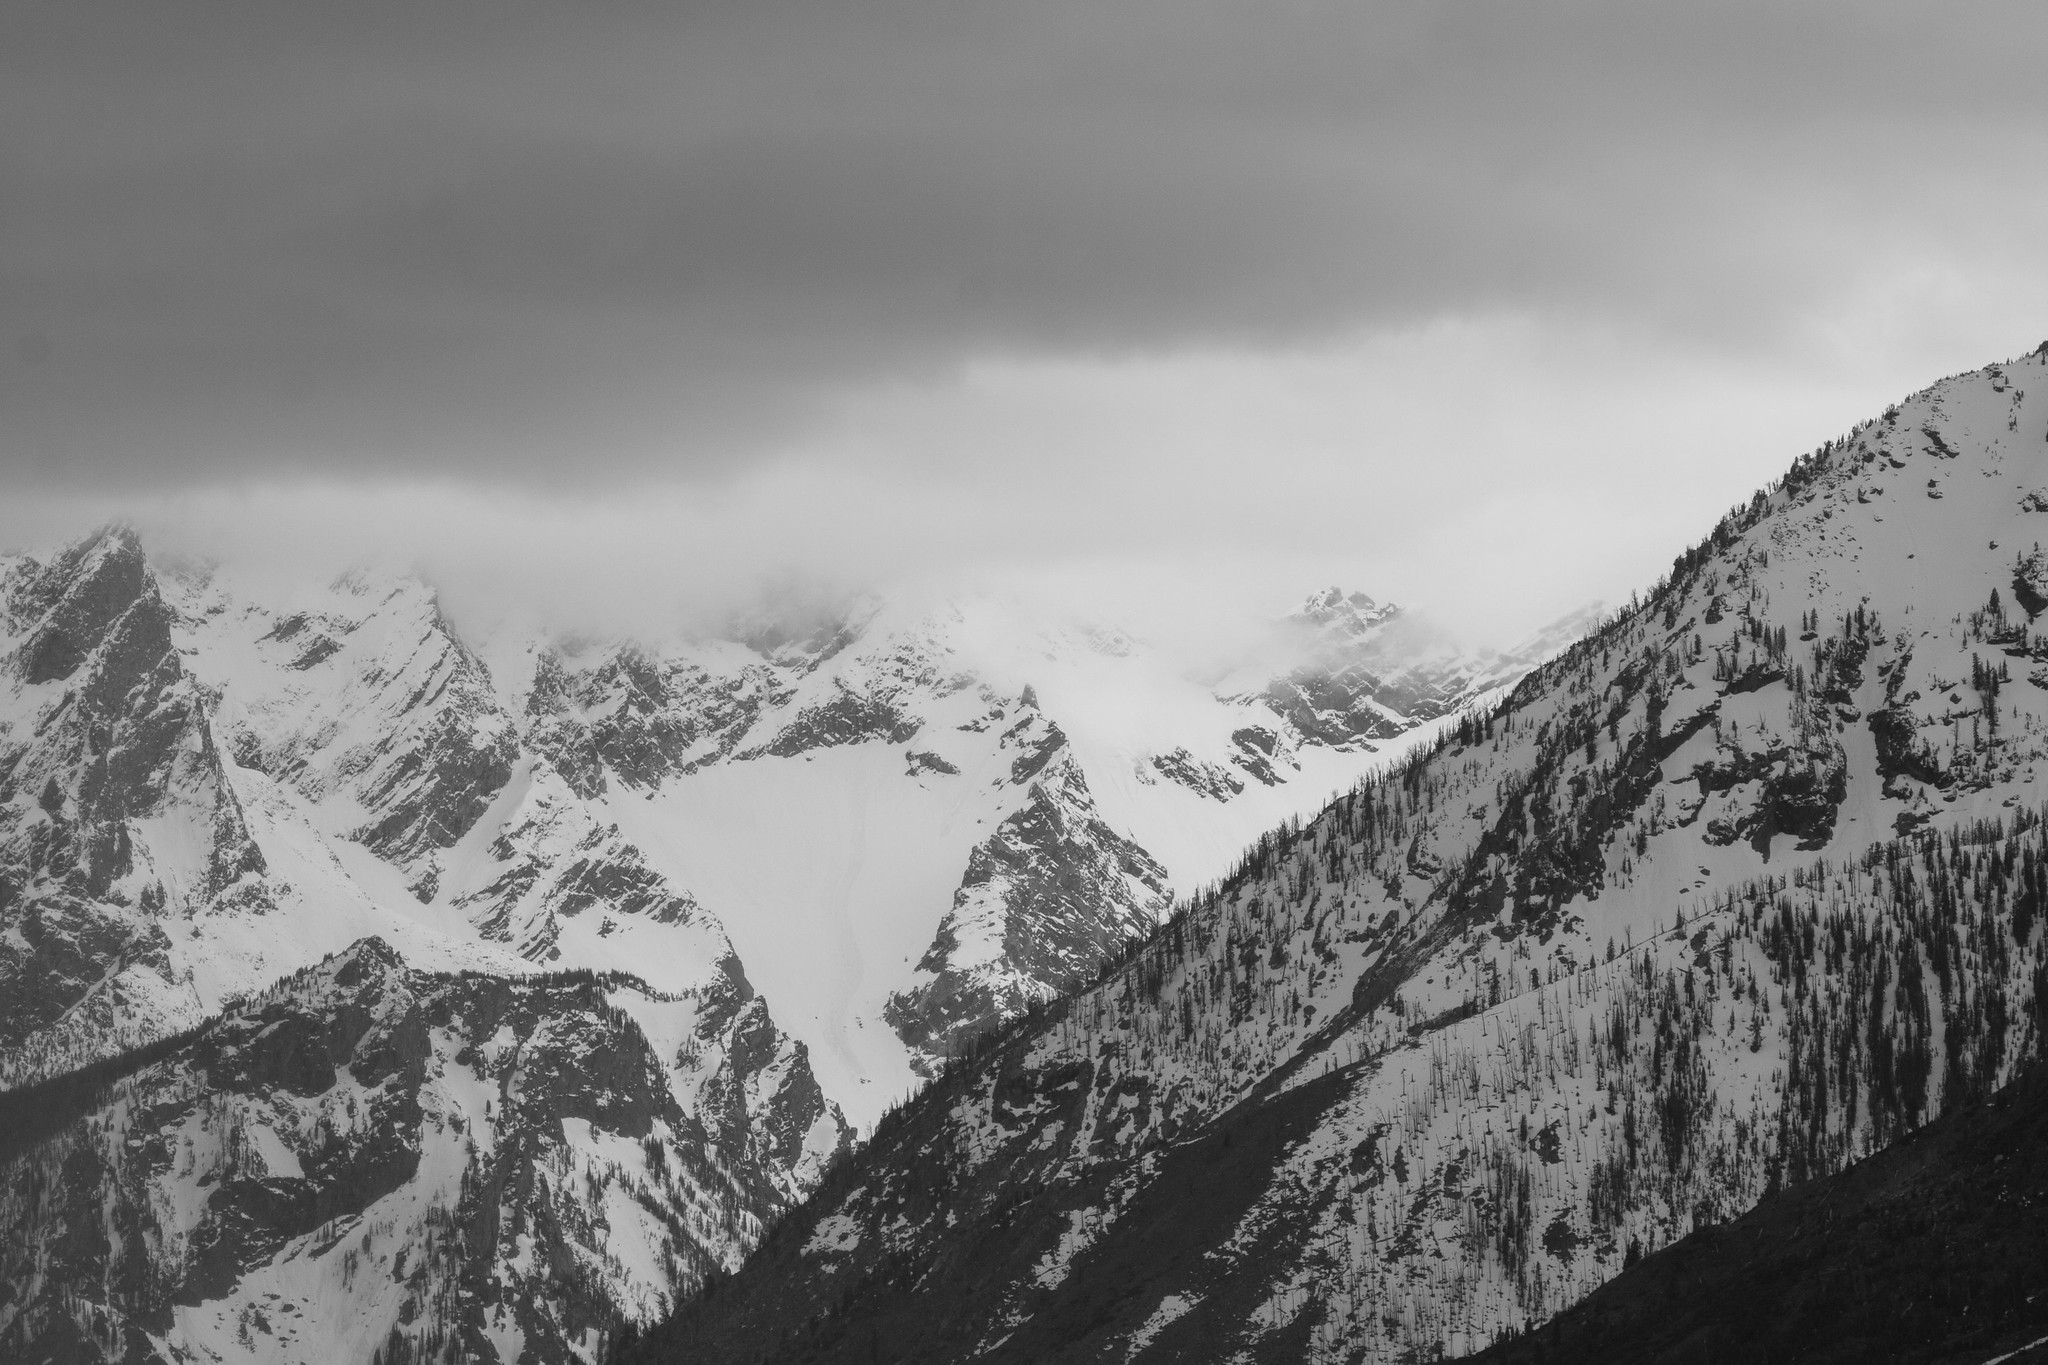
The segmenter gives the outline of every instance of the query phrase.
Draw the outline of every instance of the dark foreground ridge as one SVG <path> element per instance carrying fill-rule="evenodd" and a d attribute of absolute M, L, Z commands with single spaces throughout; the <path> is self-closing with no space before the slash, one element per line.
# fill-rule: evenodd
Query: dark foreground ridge
<path fill-rule="evenodd" d="M 1634 1266 L 1544 1327 L 1469 1358 L 1477 1365 L 1685 1365 L 1745 1361 L 1808 1365 L 1877 1361 L 1916 1365 L 2001 1361 L 2006 1365 L 2037 1365 L 2048 1358 L 2048 1067 L 2041 1062 L 1983 1104 L 1960 1108 L 1849 1170 L 1777 1193 L 1734 1222 L 1700 1230 Z"/>
<path fill-rule="evenodd" d="M 1303 1341 L 1288 1336 L 1259 1338 L 1243 1325 L 1264 1294 L 1260 1280 L 1205 1256 L 1250 1210 L 1284 1152 L 1311 1132 L 1350 1078 L 1331 1075 L 1275 1097 L 1247 1101 L 1193 1138 L 1157 1150 L 1154 1177 L 1132 1208 L 1077 1258 L 1072 1273 L 1041 1288 L 1030 1314 L 990 1348 L 980 1349 L 988 1284 L 1026 1272 L 1042 1249 L 1031 1233 L 1025 1195 L 1036 1187 L 1032 1171 L 1015 1166 L 963 1190 L 942 1161 L 905 1156 L 944 1141 L 946 1104 L 923 1103 L 889 1140 L 905 1164 L 928 1172 L 913 1193 L 914 1216 L 950 1209 L 992 1209 L 979 1237 L 955 1239 L 932 1256 L 902 1255 L 882 1273 L 850 1285 L 817 1284 L 800 1271 L 807 1243 L 818 1234 L 817 1203 L 802 1208 L 773 1230 L 735 1285 L 709 1282 L 702 1297 L 617 1356 L 619 1365 L 716 1361 L 814 1365 L 842 1362 L 934 1365 L 969 1358 L 998 1365 L 1125 1359 L 1124 1336 L 1144 1323 L 1167 1288 L 1201 1285 L 1203 1305 L 1154 1333 L 1146 1359 L 1201 1362 L 1233 1357 L 1270 1365 L 1302 1359 Z M 1275 1219 L 1242 1247 L 1247 1259 L 1261 1263 L 1299 1252 L 1301 1223 Z M 1076 1074 L 1064 1088 L 1073 1102 L 1090 1077 Z"/>

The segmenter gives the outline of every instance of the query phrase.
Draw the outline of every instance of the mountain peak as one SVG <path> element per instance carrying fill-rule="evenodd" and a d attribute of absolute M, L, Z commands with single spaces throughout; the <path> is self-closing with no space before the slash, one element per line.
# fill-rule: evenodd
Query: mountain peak
<path fill-rule="evenodd" d="M 1340 586 L 1334 585 L 1311 594 L 1290 618 L 1328 629 L 1334 628 L 1349 634 L 1361 634 L 1376 628 L 1402 614 L 1402 608 L 1394 603 L 1381 603 L 1363 592 L 1347 592 Z"/>
<path fill-rule="evenodd" d="M 94 553 L 140 557 L 144 554 L 141 537 L 132 524 L 122 520 L 115 520 L 104 524 L 78 543 L 75 550 L 81 558 Z"/>
<path fill-rule="evenodd" d="M 357 940 L 325 960 L 323 965 L 337 974 L 361 970 L 390 971 L 404 970 L 405 964 L 400 953 L 381 935 L 372 934 Z"/>

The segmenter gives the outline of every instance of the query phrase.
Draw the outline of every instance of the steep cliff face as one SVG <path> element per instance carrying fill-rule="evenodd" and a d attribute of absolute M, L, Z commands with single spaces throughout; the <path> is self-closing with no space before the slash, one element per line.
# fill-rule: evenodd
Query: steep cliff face
<path fill-rule="evenodd" d="M 1099 984 L 988 1037 L 777 1231 L 745 1272 L 648 1341 L 642 1359 L 1169 1359 L 1408 1360 L 1471 1350 L 1577 1300 L 1643 1252 L 1740 1213 L 1769 1191 L 1827 1174 L 2002 1084 L 2048 1034 L 2048 846 L 2039 787 L 2048 753 L 2048 692 L 2025 680 L 2048 655 L 2026 605 L 2048 405 L 2048 352 L 1941 382 L 1811 455 L 1678 558 L 1667 582 L 1520 684 L 1490 715 L 1461 718 L 1429 754 L 1263 840 L 1220 891 L 1197 898 Z"/>
<path fill-rule="evenodd" d="M 8 1097 L 0 1277 L 13 1291 L 0 1309 L 0 1347 L 10 1359 L 359 1359 L 565 1360 L 595 1357 L 622 1326 L 660 1313 L 738 1256 L 838 1141 L 814 1094 L 792 1096 L 787 1079 L 767 1080 L 785 1046 L 758 1012 L 724 998 L 664 998 L 625 978 L 440 976 L 410 971 L 382 941 L 369 940 L 289 979 L 123 1073 Z M 655 1040 L 679 1029 L 697 1056 L 682 1067 Z"/>
<path fill-rule="evenodd" d="M 342 576 L 326 592 L 268 611 L 204 579 L 177 584 L 181 631 L 193 656 L 191 667 L 220 695 L 215 719 L 238 765 L 285 787 L 326 815 L 331 829 L 401 870 L 418 900 L 433 900 L 447 852 L 473 829 L 512 777 L 521 752 L 517 727 L 497 702 L 488 672 L 444 620 L 433 594 L 416 581 L 359 571 Z"/>
<path fill-rule="evenodd" d="M 911 1046 L 920 1073 L 929 1077 L 948 1054 L 1032 1006 L 1082 986 L 1129 944 L 1149 932 L 1169 906 L 1165 871 L 1147 853 L 1104 823 L 1083 776 L 1055 728 L 1023 761 L 1030 767 L 1027 804 L 1005 818 L 990 837 L 974 849 L 954 903 L 919 965 L 914 985 L 892 996 L 884 1015 Z"/>
<path fill-rule="evenodd" d="M 47 564 L 16 560 L 0 585 L 0 867 L 0 1079 L 64 1066 L 105 1046 L 191 1020 L 199 1005 L 166 940 L 164 916 L 267 906 L 266 864 L 214 746 L 202 694 L 173 644 L 170 613 L 133 534 L 115 529 L 95 536 Z"/>

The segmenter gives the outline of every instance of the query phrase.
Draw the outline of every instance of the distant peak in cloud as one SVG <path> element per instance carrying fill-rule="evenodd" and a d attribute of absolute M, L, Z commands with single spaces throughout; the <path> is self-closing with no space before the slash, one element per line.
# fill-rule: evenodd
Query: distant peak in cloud
<path fill-rule="evenodd" d="M 1399 614 L 1403 608 L 1393 603 L 1380 604 L 1363 592 L 1346 592 L 1339 586 L 1334 585 L 1310 595 L 1294 615 L 1303 620 L 1320 625 L 1337 624 L 1356 633 L 1381 624 Z"/>

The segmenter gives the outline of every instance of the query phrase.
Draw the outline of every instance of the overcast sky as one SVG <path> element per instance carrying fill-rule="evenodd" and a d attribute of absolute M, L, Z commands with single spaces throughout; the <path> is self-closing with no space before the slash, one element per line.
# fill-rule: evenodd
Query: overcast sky
<path fill-rule="evenodd" d="M 1029 581 L 1187 616 L 1220 596 L 1282 603 L 1327 580 L 1415 600 L 1498 638 L 1593 596 L 1624 597 L 1793 456 L 1934 377 L 2028 350 L 2048 334 L 2048 5 L 1376 2 L 1361 0 L 741 0 L 652 4 L 0 4 L 0 542 L 42 544 L 117 512 L 182 548 L 319 556 L 412 555 L 461 590 L 664 611 L 672 598 L 736 593 L 760 571 Z"/>

